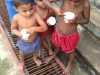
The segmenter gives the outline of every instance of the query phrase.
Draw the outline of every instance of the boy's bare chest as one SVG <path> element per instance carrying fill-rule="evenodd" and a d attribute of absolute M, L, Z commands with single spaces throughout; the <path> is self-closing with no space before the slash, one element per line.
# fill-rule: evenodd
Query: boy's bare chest
<path fill-rule="evenodd" d="M 36 25 L 36 21 L 34 17 L 32 18 L 23 18 L 18 21 L 18 22 L 20 26 L 18 27 L 25 28 L 29 28 Z"/>

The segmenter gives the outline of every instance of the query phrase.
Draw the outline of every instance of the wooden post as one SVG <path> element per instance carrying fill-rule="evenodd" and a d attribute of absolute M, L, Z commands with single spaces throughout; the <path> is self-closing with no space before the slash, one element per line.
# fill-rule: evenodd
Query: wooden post
<path fill-rule="evenodd" d="M 5 0 L 0 0 L 0 16 L 1 16 L 3 21 L 6 26 L 10 26 L 10 21 L 9 23 L 7 10 L 5 3 Z"/>

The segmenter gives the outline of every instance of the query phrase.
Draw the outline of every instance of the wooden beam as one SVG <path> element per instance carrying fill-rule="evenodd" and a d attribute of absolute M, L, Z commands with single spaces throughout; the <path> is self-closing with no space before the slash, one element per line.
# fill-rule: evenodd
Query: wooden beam
<path fill-rule="evenodd" d="M 8 16 L 7 9 L 5 4 L 5 0 L 0 0 L 0 16 L 1 16 L 3 21 L 6 26 L 9 26 L 10 24 L 9 19 L 8 21 Z"/>

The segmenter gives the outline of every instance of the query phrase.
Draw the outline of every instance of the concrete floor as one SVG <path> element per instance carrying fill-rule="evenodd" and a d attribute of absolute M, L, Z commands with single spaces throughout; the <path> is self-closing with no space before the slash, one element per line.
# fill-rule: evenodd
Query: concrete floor
<path fill-rule="evenodd" d="M 11 47 L 8 42 L 8 40 L 3 31 L 1 27 L 0 28 L 0 75 L 22 75 L 21 72 L 18 67 L 18 60 L 17 60 L 15 55 Z"/>
<path fill-rule="evenodd" d="M 100 72 L 100 40 L 99 40 L 94 37 L 92 36 L 94 35 L 92 35 L 85 30 L 84 29 L 80 31 L 80 33 L 81 37 L 80 42 L 78 46 L 78 49 L 85 58 L 91 63 L 98 72 Z"/>

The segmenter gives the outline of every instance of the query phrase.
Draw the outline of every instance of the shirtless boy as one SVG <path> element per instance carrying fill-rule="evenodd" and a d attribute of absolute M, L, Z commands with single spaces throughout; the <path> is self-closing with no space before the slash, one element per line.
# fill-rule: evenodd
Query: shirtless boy
<path fill-rule="evenodd" d="M 48 30 L 44 32 L 40 33 L 42 42 L 42 46 L 44 50 L 45 49 L 48 50 L 49 54 L 49 57 L 48 57 L 44 59 L 45 61 L 43 62 L 48 63 L 52 58 L 52 56 L 53 54 L 51 50 L 50 43 L 49 39 L 51 39 L 49 37 L 53 31 L 54 30 L 54 26 L 50 26 L 47 22 L 47 21 L 50 17 L 54 15 L 54 11 L 53 10 L 49 8 L 45 5 L 43 0 L 35 0 L 36 6 L 32 6 L 34 7 L 34 10 L 35 8 L 38 15 L 39 13 L 39 17 L 40 15 L 43 20 L 44 20 L 48 27 Z M 56 0 L 50 0 L 50 2 L 54 2 Z"/>
<path fill-rule="evenodd" d="M 11 25 L 11 29 L 12 33 L 16 35 L 18 37 L 17 41 L 17 45 L 21 51 L 22 54 L 26 55 L 32 53 L 33 53 L 33 59 L 34 61 L 37 65 L 38 67 L 41 63 L 42 62 L 38 59 L 39 55 L 39 52 L 41 48 L 40 47 L 41 42 L 40 41 L 40 37 L 38 33 L 39 32 L 43 32 L 47 30 L 47 26 L 43 20 L 41 18 L 36 12 L 37 11 L 33 10 L 33 0 L 14 0 L 14 3 L 17 13 L 13 18 Z"/>
<path fill-rule="evenodd" d="M 49 0 L 44 0 L 45 4 L 49 7 L 53 9 L 57 14 L 58 15 L 58 19 L 57 23 L 55 27 L 55 30 L 52 35 L 52 43 L 55 47 L 59 48 L 60 51 L 66 53 L 68 55 L 69 61 L 66 60 L 67 63 L 68 61 L 68 64 L 65 70 L 65 74 L 66 73 L 69 75 L 70 75 L 70 73 L 72 66 L 73 61 L 74 63 L 75 55 L 75 49 L 78 43 L 80 36 L 79 38 L 79 34 L 77 30 L 77 25 L 80 24 L 81 24 L 81 25 L 89 22 L 90 14 L 90 5 L 88 0 L 62 0 L 64 1 L 62 7 L 60 8 L 54 7 L 50 4 Z M 72 19 L 71 18 L 69 19 L 66 17 L 74 15 Z M 73 15 L 66 15 L 66 13 L 69 13 Z"/>

